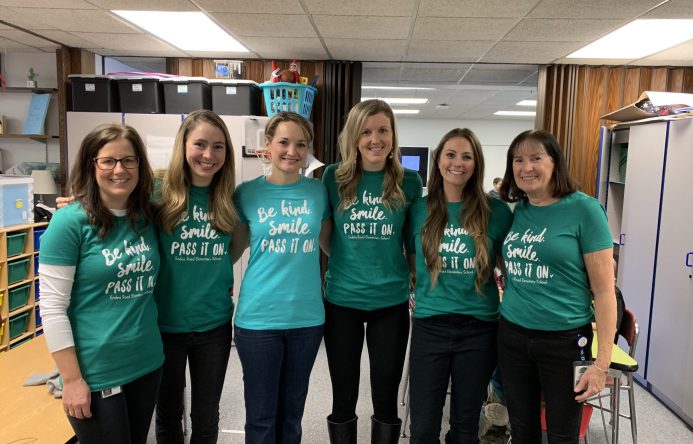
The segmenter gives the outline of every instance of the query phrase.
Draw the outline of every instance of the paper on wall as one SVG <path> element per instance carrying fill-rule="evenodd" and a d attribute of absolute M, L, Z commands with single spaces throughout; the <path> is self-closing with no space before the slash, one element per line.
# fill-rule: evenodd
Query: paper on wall
<path fill-rule="evenodd" d="M 152 170 L 161 169 L 167 169 L 169 165 L 172 156 L 175 137 L 167 137 L 146 135 L 147 154 Z"/>

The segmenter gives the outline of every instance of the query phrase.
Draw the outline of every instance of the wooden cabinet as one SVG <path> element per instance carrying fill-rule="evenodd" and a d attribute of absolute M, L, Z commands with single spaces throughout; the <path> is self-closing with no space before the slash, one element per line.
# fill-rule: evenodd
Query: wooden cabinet
<path fill-rule="evenodd" d="M 602 133 L 603 162 L 602 173 L 607 177 L 600 180 L 600 199 L 606 205 L 618 258 L 617 284 L 622 291 L 626 305 L 637 316 L 640 332 L 635 358 L 640 363 L 636 378 L 689 424 L 693 427 L 693 386 L 688 382 L 693 371 L 693 239 L 693 128 L 693 119 L 677 119 L 627 125 L 623 124 L 616 130 Z M 613 165 L 620 160 L 622 149 L 627 149 L 627 162 L 625 180 L 618 180 L 620 172 Z"/>
<path fill-rule="evenodd" d="M 47 225 L 46 223 L 31 224 L 11 226 L 0 229 L 0 291 L 1 295 L 0 312 L 2 319 L 2 335 L 0 339 L 0 351 L 4 351 L 26 340 L 34 337 L 42 331 L 40 324 L 40 312 L 37 301 L 38 278 L 35 267 L 38 262 L 38 251 L 35 247 L 35 241 L 37 237 Z"/>

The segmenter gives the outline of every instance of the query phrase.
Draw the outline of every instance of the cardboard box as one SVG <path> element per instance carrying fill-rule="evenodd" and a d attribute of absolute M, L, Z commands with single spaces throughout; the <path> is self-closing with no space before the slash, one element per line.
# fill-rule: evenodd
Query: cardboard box
<path fill-rule="evenodd" d="M 655 106 L 660 107 L 668 105 L 676 105 L 693 106 L 693 94 L 676 93 L 666 92 L 646 91 L 642 93 L 637 101 L 618 110 L 602 116 L 601 119 L 623 122 L 636 120 L 661 116 L 661 114 L 645 111 L 638 106 L 648 100 Z"/>

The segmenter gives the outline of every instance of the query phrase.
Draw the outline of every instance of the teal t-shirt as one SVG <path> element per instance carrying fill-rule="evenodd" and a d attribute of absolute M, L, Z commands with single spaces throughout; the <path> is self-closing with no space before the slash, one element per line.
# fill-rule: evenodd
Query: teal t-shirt
<path fill-rule="evenodd" d="M 242 280 L 235 321 L 236 326 L 247 329 L 258 330 L 300 328 L 316 326 L 324 323 L 324 308 L 322 300 L 319 255 L 319 238 L 322 222 L 330 218 L 325 188 L 319 180 L 302 177 L 294 184 L 280 185 L 269 183 L 263 175 L 239 186 L 234 195 L 241 222 L 249 225 L 250 239 L 250 258 Z"/>
<path fill-rule="evenodd" d="M 374 172 L 364 171 L 357 188 L 356 201 L 342 212 L 339 208 L 340 200 L 335 174 L 338 164 L 328 166 L 323 175 L 323 181 L 327 189 L 334 223 L 331 242 L 328 268 L 325 278 L 325 297 L 332 304 L 369 311 L 393 306 L 406 302 L 409 296 L 409 274 L 408 265 L 403 252 L 404 230 L 407 212 L 411 203 L 422 195 L 422 181 L 417 172 L 405 168 L 402 186 L 405 197 L 405 205 L 392 211 L 382 204 L 382 187 L 385 175 L 384 171 Z"/>
<path fill-rule="evenodd" d="M 76 266 L 70 302 L 67 311 L 72 329 L 77 357 L 83 377 L 93 392 L 128 383 L 160 367 L 164 359 L 162 344 L 157 323 L 157 310 L 153 295 L 159 267 L 159 256 L 156 231 L 153 222 L 134 231 L 125 217 L 117 217 L 113 229 L 105 238 L 100 239 L 97 232 L 89 223 L 87 215 L 79 203 L 74 203 L 56 212 L 41 240 L 40 263 L 59 266 Z"/>
<path fill-rule="evenodd" d="M 499 311 L 499 298 L 498 289 L 492 274 L 482 288 L 482 295 L 476 292 L 475 284 L 476 274 L 474 268 L 476 251 L 473 237 L 460 225 L 460 210 L 464 211 L 463 202 L 447 203 L 448 222 L 443 234 L 439 248 L 442 264 L 436 286 L 431 288 L 431 279 L 423 251 L 421 236 L 421 229 L 428 215 L 427 198 L 421 198 L 413 203 L 409 211 L 411 221 L 407 243 L 409 251 L 411 245 L 415 245 L 416 259 L 415 318 L 422 318 L 445 314 L 461 314 L 470 315 L 485 321 L 494 321 L 498 319 Z M 512 214 L 507 204 L 489 196 L 490 214 L 487 230 L 487 243 L 490 265 L 494 267 L 503 241 L 512 223 Z"/>
<path fill-rule="evenodd" d="M 525 201 L 519 202 L 514 211 L 514 222 L 504 241 L 502 249 L 507 273 L 507 285 L 501 306 L 501 315 L 513 323 L 530 329 L 553 331 L 573 329 L 587 324 L 592 318 L 591 292 L 583 255 L 612 247 L 612 240 L 604 209 L 597 200 L 580 192 L 575 192 L 550 205 L 544 206 L 533 206 Z"/>
<path fill-rule="evenodd" d="M 169 235 L 159 228 L 159 238 L 161 265 L 155 295 L 159 310 L 159 326 L 161 331 L 170 333 L 191 332 L 204 332 L 230 322 L 233 314 L 233 300 L 228 291 L 233 288 L 233 265 L 229 252 L 231 235 L 222 233 L 213 228 L 208 211 L 209 187 L 201 187 L 191 186 L 188 195 L 188 211 Z"/>

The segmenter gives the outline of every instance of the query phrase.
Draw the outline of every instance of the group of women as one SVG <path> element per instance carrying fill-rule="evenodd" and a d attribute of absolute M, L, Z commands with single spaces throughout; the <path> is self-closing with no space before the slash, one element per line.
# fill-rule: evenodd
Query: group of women
<path fill-rule="evenodd" d="M 322 182 L 301 175 L 314 140 L 311 125 L 298 114 L 282 112 L 270 118 L 265 131 L 265 153 L 271 172 L 235 188 L 232 144 L 224 122 L 209 110 L 189 114 L 177 133 L 171 164 L 161 179 L 154 179 L 141 138 L 127 125 L 102 125 L 85 137 L 69 184 L 76 201 L 56 213 L 41 242 L 41 305 L 47 342 L 63 378 L 63 407 L 81 443 L 145 443 L 154 408 L 158 443 L 181 443 L 186 363 L 190 367 L 192 443 L 217 442 L 219 405 L 233 335 L 243 370 L 247 443 L 299 443 L 309 377 L 324 334 L 334 401 L 327 419 L 330 443 L 356 443 L 360 358 L 365 337 L 369 355 L 373 414 L 371 418 L 372 443 L 396 443 L 402 426 L 397 413 L 397 392 L 404 364 L 410 324 L 410 289 L 414 294 L 410 360 L 411 440 L 416 443 L 438 443 L 448 381 L 452 381 L 449 443 L 477 442 L 479 413 L 491 372 L 499 365 L 507 398 L 514 443 L 540 443 L 539 407 L 542 394 L 546 404 L 549 443 L 577 442 L 580 402 L 603 388 L 615 329 L 611 239 L 600 203 L 576 190 L 554 137 L 542 131 L 523 132 L 510 145 L 501 197 L 518 203 L 513 217 L 508 205 L 483 193 L 484 163 L 480 140 L 469 129 L 455 129 L 445 135 L 433 153 L 434 165 L 425 198 L 419 175 L 400 166 L 395 117 L 386 102 L 368 99 L 352 108 L 338 140 L 342 161 L 325 169 Z M 590 360 L 591 320 L 595 311 L 600 345 L 597 358 L 574 387 L 573 362 Z M 250 253 L 234 317 L 232 264 L 249 247 Z M 507 270 L 507 284 L 502 305 L 493 276 L 494 267 Z M 320 274 L 319 247 L 329 256 L 323 296 Z"/>

